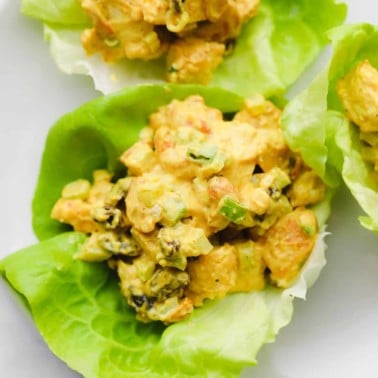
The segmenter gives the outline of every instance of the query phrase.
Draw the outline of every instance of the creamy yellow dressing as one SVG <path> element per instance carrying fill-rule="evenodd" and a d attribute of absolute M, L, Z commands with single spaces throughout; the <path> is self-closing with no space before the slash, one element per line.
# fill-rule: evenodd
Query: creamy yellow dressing
<path fill-rule="evenodd" d="M 89 234 L 89 238 L 76 257 L 88 261 L 108 261 L 110 267 L 117 270 L 120 280 L 121 290 L 141 321 L 159 320 L 167 323 L 176 322 L 190 314 L 195 306 L 201 306 L 205 300 L 219 298 L 234 292 L 260 290 L 269 284 L 285 288 L 293 281 L 313 248 L 318 232 L 316 218 L 312 211 L 305 208 L 322 200 L 325 188 L 314 172 L 304 165 L 299 156 L 291 152 L 285 142 L 279 122 L 280 110 L 260 96 L 246 102 L 243 109 L 230 121 L 224 119 L 218 110 L 207 107 L 200 96 L 192 96 L 183 101 L 174 100 L 151 115 L 149 126 L 142 130 L 140 140 L 122 154 L 120 159 L 128 170 L 128 177 L 113 181 L 107 171 L 95 171 L 93 184 L 82 180 L 67 184 L 52 213 L 54 218 L 72 225 L 75 229 Z"/>
<path fill-rule="evenodd" d="M 359 128 L 362 145 L 362 156 L 364 160 L 373 165 L 375 172 L 378 172 L 378 70 L 370 64 L 369 60 L 364 60 L 359 63 L 337 83 L 337 92 L 348 118 Z"/>
<path fill-rule="evenodd" d="M 92 27 L 84 31 L 82 35 L 82 43 L 88 54 L 100 53 L 105 61 L 110 62 L 124 58 L 149 60 L 155 59 L 166 53 L 166 77 L 168 81 L 182 83 L 200 83 L 205 84 L 210 82 L 213 72 L 223 59 L 227 51 L 227 45 L 240 34 L 242 26 L 256 14 L 260 0 L 245 1 L 225 0 L 136 0 L 132 1 L 114 0 L 80 0 L 81 6 L 92 19 Z"/>

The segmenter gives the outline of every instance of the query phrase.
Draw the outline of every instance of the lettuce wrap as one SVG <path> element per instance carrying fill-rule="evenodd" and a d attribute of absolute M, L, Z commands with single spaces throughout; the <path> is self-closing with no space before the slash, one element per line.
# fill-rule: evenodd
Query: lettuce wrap
<path fill-rule="evenodd" d="M 273 342 L 279 330 L 291 321 L 294 297 L 305 298 L 307 289 L 314 283 L 325 263 L 325 223 L 329 213 L 332 190 L 328 190 L 326 198 L 314 208 L 322 232 L 311 255 L 303 266 L 300 274 L 289 288 L 281 290 L 269 286 L 258 292 L 232 294 L 220 300 L 209 301 L 185 320 L 167 327 L 157 323 L 141 324 L 135 318 L 135 313 L 126 303 L 120 292 L 116 275 L 103 263 L 85 263 L 72 258 L 87 236 L 70 230 L 50 218 L 50 211 L 65 184 L 77 178 L 90 178 L 94 169 L 105 168 L 118 173 L 121 168 L 118 161 L 119 154 L 136 141 L 139 130 L 146 125 L 149 113 L 174 99 L 183 99 L 192 94 L 200 94 L 208 106 L 218 107 L 226 115 L 236 112 L 244 102 L 242 97 L 226 90 L 212 87 L 161 85 L 144 85 L 124 89 L 120 92 L 93 100 L 61 118 L 51 129 L 47 138 L 33 204 L 33 222 L 34 230 L 41 242 L 10 255 L 0 262 L 0 272 L 18 294 L 22 297 L 40 332 L 50 349 L 70 367 L 86 377 L 237 377 L 246 366 L 256 365 L 256 355 L 263 344 Z M 311 157 L 318 147 L 304 136 L 302 140 L 304 161 L 324 179 L 324 172 L 318 170 Z M 286 127 L 286 137 L 294 139 L 299 135 L 300 123 L 294 128 Z"/>
<path fill-rule="evenodd" d="M 324 32 L 330 28 L 339 25 L 345 20 L 347 8 L 345 4 L 332 0 L 323 0 L 315 2 L 308 0 L 262 0 L 258 14 L 243 29 L 232 54 L 228 55 L 215 72 L 211 85 L 220 86 L 245 96 L 255 93 L 260 93 L 266 96 L 278 95 L 283 93 L 313 61 L 328 42 Z M 96 89 L 104 93 L 110 93 L 129 85 L 141 83 L 154 83 L 164 81 L 164 60 L 145 61 L 137 60 L 126 60 L 106 65 L 99 55 L 86 56 L 80 41 L 81 32 L 89 25 L 89 21 L 76 0 L 22 0 L 22 13 L 43 22 L 45 39 L 49 41 L 51 53 L 58 67 L 65 73 L 90 75 L 93 79 Z M 245 79 L 249 77 L 249 85 L 245 84 Z"/>
<path fill-rule="evenodd" d="M 330 30 L 328 34 L 332 42 L 333 52 L 329 65 L 313 82 L 309 87 L 295 98 L 285 110 L 283 117 L 284 127 L 295 127 L 302 122 L 307 113 L 318 115 L 310 120 L 311 127 L 306 130 L 318 146 L 316 157 L 318 168 L 322 170 L 326 176 L 337 181 L 337 172 L 341 173 L 342 178 L 352 194 L 366 214 L 359 217 L 360 223 L 369 230 L 378 231 L 378 184 L 372 177 L 373 166 L 362 159 L 361 150 L 364 143 L 360 140 L 358 128 L 348 120 L 336 91 L 337 82 L 361 61 L 368 59 L 371 65 L 378 69 L 378 27 L 367 23 L 354 24 L 341 26 Z M 321 141 L 322 136 L 326 136 L 326 143 L 322 146 Z"/>

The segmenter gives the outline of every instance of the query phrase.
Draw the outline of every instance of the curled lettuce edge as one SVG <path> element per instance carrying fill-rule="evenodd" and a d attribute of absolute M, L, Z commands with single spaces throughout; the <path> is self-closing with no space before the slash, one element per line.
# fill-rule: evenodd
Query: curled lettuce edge
<path fill-rule="evenodd" d="M 238 93 L 245 97 L 255 93 L 260 93 L 266 96 L 282 95 L 290 85 L 294 83 L 302 73 L 313 61 L 328 42 L 324 35 L 325 31 L 342 23 L 346 19 L 347 8 L 345 4 L 334 0 L 322 0 L 315 2 L 311 0 L 262 0 L 257 16 L 244 26 L 232 54 L 229 54 L 215 72 L 211 85 L 223 87 Z M 131 61 L 125 59 L 115 63 L 105 64 L 99 55 L 87 56 L 80 43 L 80 34 L 88 25 L 88 20 L 78 5 L 77 0 L 23 0 L 21 9 L 24 15 L 40 20 L 44 25 L 44 38 L 50 42 L 50 52 L 58 67 L 67 74 L 82 74 L 91 76 L 96 89 L 105 94 L 117 91 L 127 86 L 144 83 L 153 83 L 164 82 L 165 78 L 164 58 L 158 61 Z M 250 82 L 246 86 L 246 78 L 250 78 Z"/>
<path fill-rule="evenodd" d="M 322 229 L 313 251 L 295 282 L 288 289 L 280 290 L 270 287 L 258 292 L 232 294 L 220 300 L 209 301 L 184 321 L 165 327 L 158 324 L 140 324 L 122 297 L 114 273 L 104 264 L 86 263 L 71 258 L 86 236 L 76 232 L 64 232 L 50 221 L 47 210 L 59 195 L 62 185 L 72 179 L 88 175 L 93 169 L 103 167 L 116 170 L 118 153 L 135 141 L 138 130 L 146 124 L 148 114 L 173 98 L 184 98 L 191 94 L 201 94 L 208 105 L 217 107 L 225 113 L 231 113 L 239 109 L 243 101 L 240 96 L 219 88 L 191 86 L 157 85 L 143 85 L 93 100 L 61 118 L 51 129 L 47 139 L 33 204 L 34 224 L 37 234 L 44 241 L 8 256 L 0 262 L 0 272 L 18 294 L 23 297 L 41 334 L 52 352 L 85 377 L 219 377 L 238 377 L 243 369 L 256 364 L 256 356 L 263 344 L 273 342 L 279 330 L 291 321 L 294 297 L 305 298 L 307 289 L 315 282 L 325 262 L 325 222 L 330 212 L 330 202 L 333 191 L 329 190 L 326 199 L 314 209 Z M 84 142 L 87 161 L 81 161 Z M 67 145 L 70 145 L 70 156 L 67 156 Z M 57 187 L 52 196 L 51 190 Z"/>
<path fill-rule="evenodd" d="M 345 118 L 339 124 L 335 137 L 336 143 L 342 154 L 343 160 L 341 168 L 341 173 L 344 181 L 355 199 L 366 214 L 359 217 L 359 220 L 362 226 L 374 232 L 378 232 L 378 185 L 372 177 L 372 167 L 363 160 L 360 150 L 362 145 L 355 126 L 347 121 L 346 117 L 336 93 L 336 83 L 341 78 L 360 61 L 367 59 L 374 67 L 378 69 L 378 26 L 367 23 L 357 23 L 332 29 L 328 33 L 333 45 L 334 51 L 329 70 L 329 79 L 328 102 L 329 108 L 340 112 L 339 118 Z"/>
<path fill-rule="evenodd" d="M 359 138 L 356 126 L 348 121 L 336 92 L 336 83 L 359 62 L 367 58 L 378 69 L 378 26 L 366 23 L 357 23 L 355 24 L 348 24 L 331 29 L 328 33 L 333 49 L 333 53 L 327 66 L 314 80 L 308 87 L 293 99 L 285 110 L 282 118 L 284 131 L 288 138 L 289 145 L 293 148 L 297 148 L 302 154 L 306 156 L 308 146 L 301 146 L 301 141 L 306 134 L 312 139 L 313 145 L 310 149 L 318 151 L 310 157 L 312 165 L 328 185 L 336 188 L 340 183 L 342 179 L 362 209 L 366 213 L 358 218 L 362 226 L 372 231 L 378 232 L 378 185 L 372 178 L 372 167 L 362 159 L 361 150 L 362 143 Z M 306 127 L 299 127 L 301 122 L 307 123 Z M 312 114 L 308 118 L 307 114 Z"/>

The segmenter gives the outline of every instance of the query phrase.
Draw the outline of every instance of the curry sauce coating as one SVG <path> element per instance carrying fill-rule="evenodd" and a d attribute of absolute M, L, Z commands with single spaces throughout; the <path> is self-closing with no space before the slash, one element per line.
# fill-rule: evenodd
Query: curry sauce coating
<path fill-rule="evenodd" d="M 362 156 L 364 160 L 372 164 L 375 171 L 378 171 L 378 71 L 367 59 L 360 62 L 341 79 L 337 82 L 337 93 L 344 109 L 349 120 L 353 122 L 359 129 L 362 142 Z"/>
<path fill-rule="evenodd" d="M 92 21 L 92 27 L 84 30 L 81 37 L 82 45 L 89 55 L 100 53 L 105 62 L 113 62 L 124 58 L 148 60 L 156 59 L 167 52 L 166 67 L 166 79 L 171 82 L 186 83 L 199 83 L 206 84 L 211 81 L 212 73 L 221 62 L 226 51 L 226 44 L 238 37 L 241 31 L 242 26 L 256 14 L 260 0 L 246 1 L 222 0 L 150 0 L 146 1 L 102 0 L 80 0 L 81 5 Z"/>
<path fill-rule="evenodd" d="M 218 42 L 208 41 L 203 39 L 191 37 L 180 39 L 169 47 L 166 64 L 168 68 L 166 74 L 167 81 L 174 83 L 191 83 L 206 84 L 210 82 L 212 77 L 213 72 L 223 59 L 223 56 L 225 52 L 225 45 Z"/>
<path fill-rule="evenodd" d="M 52 218 L 58 220 L 63 223 L 71 224 L 76 231 L 87 233 L 97 232 L 103 229 L 100 223 L 96 222 L 93 218 L 91 212 L 93 208 L 104 206 L 104 197 L 109 191 L 112 186 L 111 181 L 111 174 L 104 170 L 99 170 L 94 173 L 92 186 L 89 181 L 80 179 L 66 186 L 62 192 L 62 196 L 57 202 L 53 208 L 51 214 Z"/>
<path fill-rule="evenodd" d="M 223 298 L 227 293 L 238 292 L 244 292 L 260 290 L 265 287 L 265 278 L 264 273 L 266 266 L 262 259 L 262 252 L 261 248 L 256 248 L 256 243 L 250 240 L 246 241 L 240 241 L 233 244 L 226 243 L 222 246 L 216 247 L 207 255 L 201 255 L 198 259 L 189 263 L 188 270 L 191 280 L 186 291 L 186 296 L 191 299 L 195 306 L 201 306 L 205 299 Z"/>
<path fill-rule="evenodd" d="M 262 289 L 269 284 L 284 288 L 290 285 L 299 273 L 302 266 L 313 249 L 318 233 L 316 218 L 312 211 L 305 208 L 322 200 L 325 187 L 314 172 L 305 165 L 298 155 L 290 151 L 285 142 L 280 124 L 280 110 L 261 96 L 252 97 L 231 120 L 224 120 L 220 110 L 208 107 L 200 96 L 191 96 L 182 101 L 174 100 L 151 115 L 148 126 L 141 132 L 140 140 L 122 154 L 120 160 L 128 169 L 128 176 L 115 181 L 102 171 L 94 172 L 94 184 L 83 184 L 82 180 L 71 183 L 65 188 L 52 213 L 53 217 L 72 225 L 77 229 L 91 234 L 76 257 L 88 261 L 106 261 L 119 274 L 121 290 L 127 301 L 136 311 L 138 319 L 145 322 L 158 320 L 168 323 L 179 321 L 189 315 L 195 306 L 201 306 L 206 300 L 220 298 L 234 292 L 247 292 Z M 81 209 L 86 209 L 85 221 L 90 221 L 94 228 L 82 228 Z"/>
<path fill-rule="evenodd" d="M 337 83 L 337 92 L 344 108 L 349 119 L 357 125 L 363 133 L 374 132 L 378 132 L 378 70 L 371 65 L 367 59 L 361 62 L 343 78 Z"/>

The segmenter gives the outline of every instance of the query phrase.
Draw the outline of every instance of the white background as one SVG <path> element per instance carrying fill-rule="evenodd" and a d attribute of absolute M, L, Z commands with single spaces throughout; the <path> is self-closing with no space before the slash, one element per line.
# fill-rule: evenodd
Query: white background
<path fill-rule="evenodd" d="M 328 238 L 327 264 L 315 286 L 310 290 L 306 301 L 296 301 L 293 322 L 281 331 L 275 343 L 266 345 L 260 353 L 258 366 L 246 371 L 243 377 L 264 378 L 378 378 L 378 236 L 362 229 L 355 218 L 361 211 L 344 187 L 336 198 L 329 224 L 329 230 L 332 234 Z M 85 101 L 98 96 L 88 78 L 67 76 L 59 72 L 49 55 L 47 43 L 43 41 L 41 24 L 24 17 L 19 13 L 19 0 L 0 0 L 0 216 L 0 257 L 35 242 L 31 227 L 30 204 L 46 133 L 59 116 L 77 107 Z M 72 378 L 78 376 L 51 354 L 36 330 L 30 317 L 24 310 L 4 282 L 0 280 L 0 377 L 5 378 Z M 378 23 L 378 0 L 349 0 L 349 22 L 366 21 Z"/>

